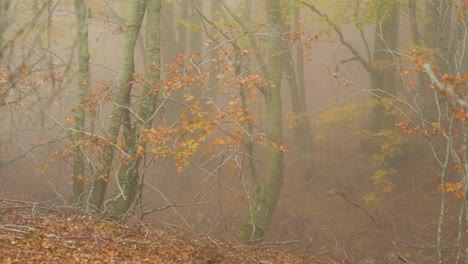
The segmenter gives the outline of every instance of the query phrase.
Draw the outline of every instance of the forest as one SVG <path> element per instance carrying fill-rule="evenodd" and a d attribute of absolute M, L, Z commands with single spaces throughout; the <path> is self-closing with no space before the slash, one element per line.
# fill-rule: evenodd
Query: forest
<path fill-rule="evenodd" d="M 353 263 L 375 264 L 398 263 L 468 263 L 468 13 L 468 0 L 16 0 L 0 0 L 0 263 Z"/>

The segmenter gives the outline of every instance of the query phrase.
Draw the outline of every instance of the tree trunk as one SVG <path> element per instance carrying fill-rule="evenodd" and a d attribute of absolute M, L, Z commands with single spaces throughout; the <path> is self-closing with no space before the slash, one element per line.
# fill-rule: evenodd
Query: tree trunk
<path fill-rule="evenodd" d="M 115 107 L 110 119 L 110 124 L 107 133 L 107 138 L 111 143 L 116 143 L 123 117 L 126 110 L 130 93 L 132 86 L 131 82 L 133 78 L 134 70 L 134 52 L 137 38 L 145 11 L 146 4 L 146 0 L 129 0 L 129 14 L 122 61 L 122 67 L 117 81 L 115 97 Z M 101 162 L 91 188 L 87 206 L 88 211 L 96 212 L 101 208 L 108 184 L 110 171 L 112 167 L 112 163 L 114 156 L 114 146 L 108 146 L 102 155 Z"/>
<path fill-rule="evenodd" d="M 106 202 L 106 212 L 118 220 L 124 219 L 134 202 L 136 195 L 140 191 L 139 180 L 139 165 L 142 159 L 142 155 L 137 154 L 139 148 L 146 149 L 146 143 L 142 141 L 140 130 L 142 128 L 151 128 L 153 121 L 153 115 L 156 108 L 157 93 L 152 92 L 155 86 L 160 82 L 160 20 L 161 0 L 152 0 L 147 4 L 146 37 L 146 50 L 145 54 L 146 62 L 146 72 L 145 76 L 149 83 L 145 84 L 141 104 L 138 113 L 139 118 L 136 123 L 136 127 L 132 128 L 132 132 L 128 135 L 132 137 L 126 145 L 126 152 L 135 157 L 126 164 L 121 166 L 118 172 L 118 185 L 117 192 L 113 199 Z"/>
<path fill-rule="evenodd" d="M 217 84 L 217 80 L 216 75 L 215 73 L 218 66 L 215 62 L 218 55 L 217 52 L 220 49 L 215 49 L 211 51 L 210 50 L 211 72 L 211 73 L 208 80 L 209 90 L 207 94 L 208 98 L 212 100 L 217 103 L 218 96 L 219 90 Z M 218 1 L 212 1 L 211 4 L 211 14 L 210 18 L 213 23 L 217 22 L 220 16 L 220 5 Z M 207 32 L 206 34 L 212 38 L 216 40 L 216 33 L 214 32 Z"/>
<path fill-rule="evenodd" d="M 177 43 L 179 52 L 184 53 L 188 52 L 187 51 L 187 26 L 183 23 L 179 22 L 177 27 L 178 29 L 178 41 Z M 179 20 L 184 20 L 188 18 L 189 16 L 189 4 L 190 0 L 182 0 L 180 6 L 180 15 Z"/>
<path fill-rule="evenodd" d="M 413 44 L 420 45 L 421 41 L 421 35 L 418 26 L 418 21 L 417 17 L 418 11 L 418 6 L 416 0 L 409 0 L 408 2 L 409 16 L 411 28 L 411 32 L 413 40 Z"/>
<path fill-rule="evenodd" d="M 254 146 L 254 139 L 252 138 L 253 132 L 253 125 L 249 122 L 245 127 L 247 136 L 246 147 L 247 153 L 246 157 L 250 176 L 255 189 L 255 193 L 258 194 L 260 190 L 260 186 L 258 182 L 257 176 L 257 172 L 255 164 Z M 241 107 L 244 111 L 246 115 L 250 115 L 250 111 L 247 102 L 246 89 L 245 85 L 241 85 L 239 90 L 239 94 L 241 101 Z M 237 77 L 241 76 L 241 72 L 244 58 L 240 53 L 240 51 L 237 51 L 236 58 L 237 63 L 235 69 L 235 76 Z"/>
<path fill-rule="evenodd" d="M 451 12 L 447 10 L 448 6 L 447 2 L 443 0 L 437 0 L 433 1 L 424 1 L 421 10 L 414 11 L 417 13 L 424 13 L 425 22 L 422 27 L 423 29 L 419 37 L 419 43 L 432 51 L 436 55 L 432 58 L 432 62 L 435 66 L 439 67 L 441 72 L 448 72 L 454 65 L 451 63 L 455 60 L 451 59 L 449 33 L 451 31 L 450 14 Z M 427 75 L 423 73 L 418 73 L 420 84 L 421 103 L 424 116 L 428 118 L 435 118 L 438 114 L 437 110 L 433 107 L 433 91 L 427 88 L 431 82 Z M 417 4 L 414 8 L 418 8 Z"/>
<path fill-rule="evenodd" d="M 84 181 L 85 175 L 85 158 L 80 146 L 81 145 L 79 141 L 82 139 L 82 132 L 85 128 L 85 112 L 82 106 L 88 93 L 89 81 L 89 62 L 88 33 L 88 14 L 86 5 L 84 0 L 74 0 L 74 5 L 76 14 L 77 22 L 78 58 L 78 73 L 77 98 L 77 103 L 74 114 L 75 129 L 76 131 L 73 137 L 73 140 L 76 145 L 73 155 L 73 192 L 72 203 L 78 207 L 81 207 L 83 201 L 82 200 L 85 190 L 85 185 Z"/>
<path fill-rule="evenodd" d="M 311 152 L 312 148 L 311 143 L 311 136 L 310 123 L 308 117 L 308 113 L 306 105 L 306 97 L 304 83 L 304 73 L 303 60 L 301 56 L 303 52 L 301 40 L 299 40 L 297 52 L 298 54 L 296 64 L 296 70 L 294 63 L 293 56 L 291 52 L 292 47 L 288 48 L 283 53 L 282 63 L 287 80 L 289 85 L 293 118 L 294 141 L 301 153 L 303 161 L 306 166 L 305 178 L 307 179 L 313 177 L 313 163 L 311 159 Z M 293 12 L 293 21 L 295 26 L 295 30 L 299 30 L 299 23 L 300 17 L 299 8 L 295 8 Z M 292 27 L 287 27 L 285 32 L 290 32 Z"/>
<path fill-rule="evenodd" d="M 413 40 L 413 44 L 416 45 L 421 45 L 422 40 L 420 31 L 418 25 L 418 19 L 417 15 L 419 10 L 418 9 L 418 5 L 416 0 L 409 0 L 408 4 L 410 24 L 411 24 L 411 32 Z M 423 98 L 427 96 L 428 92 L 430 93 L 430 92 L 427 88 L 428 80 L 424 73 L 423 72 L 419 72 L 417 73 L 418 77 L 418 87 L 421 92 L 423 96 Z M 431 98 L 432 94 L 428 96 Z M 429 101 L 431 101 L 430 98 Z"/>
<path fill-rule="evenodd" d="M 257 243 L 262 241 L 268 229 L 279 198 L 283 177 L 283 152 L 279 147 L 282 143 L 282 113 L 281 96 L 280 92 L 282 75 L 281 62 L 281 53 L 283 49 L 283 42 L 281 34 L 282 30 L 282 21 L 280 0 L 267 0 L 265 8 L 267 15 L 268 22 L 271 27 L 271 35 L 268 44 L 268 69 L 265 76 L 270 83 L 268 87 L 264 88 L 263 93 L 266 104 L 266 121 L 267 125 L 266 130 L 267 143 L 266 172 L 265 182 L 256 196 L 253 204 L 250 210 L 250 215 L 249 219 L 245 225 L 241 227 L 240 234 L 241 240 L 252 243 Z"/>
<path fill-rule="evenodd" d="M 178 44 L 175 33 L 176 33 L 175 24 L 175 15 L 174 8 L 175 10 L 175 5 L 173 1 L 162 1 L 161 4 L 161 23 L 162 27 L 161 38 L 161 44 L 162 56 L 163 54 L 162 60 L 164 64 L 172 62 L 176 58 L 177 52 L 177 48 Z"/>
<path fill-rule="evenodd" d="M 190 21 L 192 25 L 191 24 L 190 48 L 192 54 L 196 54 L 201 52 L 202 42 L 202 31 L 200 27 L 201 27 L 201 17 L 196 10 L 194 5 L 196 4 L 198 9 L 202 12 L 203 12 L 203 1 L 197 1 L 197 3 L 192 2 L 194 1 L 189 1 L 191 8 L 191 14 Z"/>
<path fill-rule="evenodd" d="M 440 52 L 436 62 L 442 73 L 443 72 L 453 72 L 453 54 L 451 54 L 451 41 L 452 19 L 451 15 L 454 14 L 450 10 L 449 2 L 445 0 L 436 0 L 432 1 L 426 1 L 425 11 L 428 20 L 424 28 L 424 34 L 423 38 L 426 46 Z"/>
<path fill-rule="evenodd" d="M 11 0 L 4 0 L 0 2 L 0 53 L 0 61 L 3 61 L 4 54 L 3 54 L 5 46 L 6 41 L 4 38 L 4 34 L 7 30 L 11 23 L 8 18 L 8 12 L 10 8 L 11 4 Z"/>
<path fill-rule="evenodd" d="M 396 94 L 396 88 L 397 84 L 396 75 L 394 68 L 396 62 L 394 57 L 391 52 L 395 51 L 397 48 L 399 21 L 399 4 L 395 2 L 390 5 L 384 3 L 379 7 L 375 33 L 375 39 L 373 61 L 373 66 L 374 70 L 371 74 L 371 86 L 374 91 L 375 89 L 377 104 L 374 108 L 370 127 L 372 131 L 377 131 L 385 129 L 392 129 L 394 126 L 394 118 L 388 115 L 384 112 L 383 99 Z"/>

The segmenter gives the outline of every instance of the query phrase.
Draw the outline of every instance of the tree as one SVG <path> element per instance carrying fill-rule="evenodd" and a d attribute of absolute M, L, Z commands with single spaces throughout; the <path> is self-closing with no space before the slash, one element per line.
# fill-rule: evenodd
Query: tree
<path fill-rule="evenodd" d="M 157 100 L 158 94 L 156 91 L 160 81 L 160 70 L 161 66 L 160 59 L 160 18 L 161 0 L 153 0 L 148 3 L 146 12 L 147 16 L 146 25 L 146 49 L 145 53 L 146 63 L 145 72 L 146 70 L 145 78 L 147 82 L 144 87 L 137 120 L 131 128 L 132 130 L 129 134 L 125 148 L 125 152 L 133 157 L 125 163 L 120 166 L 118 173 L 118 187 L 113 199 L 106 202 L 106 210 L 117 218 L 121 218 L 126 216 L 133 203 L 138 192 L 141 192 L 141 188 L 139 174 L 140 163 L 143 157 L 147 144 L 143 140 L 141 130 L 150 128 L 153 124 L 154 113 L 157 107 Z"/>
<path fill-rule="evenodd" d="M 437 181 L 440 192 L 440 210 L 437 225 L 436 235 L 437 247 L 437 263 L 444 263 L 449 260 L 455 263 L 468 263 L 467 247 L 464 237 L 468 215 L 466 202 L 460 203 L 458 213 L 448 210 L 448 195 L 452 194 L 459 199 L 466 199 L 467 191 L 467 168 L 466 151 L 467 147 L 466 114 L 467 110 L 466 93 L 468 85 L 468 76 L 466 64 L 467 59 L 465 46 L 468 30 L 466 26 L 466 15 L 467 5 L 459 3 L 452 5 L 446 1 L 426 1 L 424 5 L 413 4 L 412 8 L 413 12 L 425 12 L 424 20 L 420 21 L 413 15 L 413 23 L 421 25 L 413 28 L 415 46 L 412 51 L 412 58 L 418 75 L 419 89 L 409 94 L 405 101 L 408 110 L 414 113 L 413 118 L 403 120 L 398 126 L 404 131 L 425 138 L 431 154 L 439 168 Z M 445 225 L 450 214 L 457 214 L 458 220 L 453 222 L 456 226 L 457 236 L 454 248 L 454 258 L 450 259 L 444 248 L 448 245 L 444 238 L 448 236 Z M 406 84 L 415 71 L 408 66 L 404 71 Z M 449 180 L 450 170 L 456 171 L 457 177 L 455 181 Z M 423 32 L 419 32 L 417 28 L 424 28 Z M 406 85 L 409 89 L 414 87 Z"/>
<path fill-rule="evenodd" d="M 306 95 L 304 81 L 304 55 L 305 57 L 300 31 L 300 9 L 297 7 L 293 7 L 290 21 L 286 22 L 284 32 L 290 32 L 293 24 L 296 32 L 291 33 L 291 38 L 285 40 L 287 47 L 282 56 L 282 64 L 289 87 L 291 100 L 292 112 L 291 122 L 293 127 L 293 132 L 295 143 L 303 156 L 303 160 L 307 167 L 304 178 L 309 179 L 313 177 L 313 162 L 311 158 L 312 146 L 311 131 L 306 102 Z M 297 45 L 296 56 L 294 61 L 293 55 L 294 45 Z M 297 43 L 290 39 L 298 39 Z"/>
<path fill-rule="evenodd" d="M 185 23 L 181 23 L 181 22 L 189 17 L 189 12 L 190 2 L 192 1 L 181 1 L 180 6 L 180 16 L 179 16 L 181 21 L 179 21 L 177 26 L 178 36 L 177 40 L 178 48 L 178 52 L 185 52 L 187 49 L 187 27 Z"/>
<path fill-rule="evenodd" d="M 177 36 L 175 15 L 176 15 L 175 9 L 176 7 L 174 1 L 162 1 L 161 6 L 161 23 L 162 27 L 161 34 L 161 49 L 165 51 L 162 59 L 164 63 L 169 63 L 173 61 L 176 57 L 178 52 L 179 52 L 178 47 L 178 41 Z"/>
<path fill-rule="evenodd" d="M 202 31 L 200 27 L 201 27 L 201 17 L 199 13 L 195 10 L 197 9 L 203 12 L 203 1 L 198 1 L 192 0 L 190 1 L 189 2 L 189 7 L 192 11 L 190 17 L 190 52 L 193 54 L 200 54 L 202 45 Z"/>
<path fill-rule="evenodd" d="M 283 151 L 282 146 L 283 142 L 282 119 L 281 88 L 282 71 L 280 54 L 283 50 L 283 42 L 282 38 L 283 28 L 282 12 L 280 0 L 267 0 L 265 3 L 265 9 L 268 23 L 271 29 L 268 44 L 268 55 L 265 61 L 261 61 L 258 63 L 266 63 L 264 70 L 265 77 L 269 85 L 261 90 L 264 97 L 266 106 L 266 137 L 267 143 L 265 181 L 256 195 L 250 213 L 248 221 L 240 230 L 240 238 L 245 241 L 257 243 L 263 240 L 268 229 L 275 209 L 278 201 L 283 177 Z"/>
<path fill-rule="evenodd" d="M 373 69 L 371 76 L 371 87 L 376 90 L 375 95 L 377 103 L 373 110 L 371 124 L 371 130 L 376 131 L 393 128 L 395 122 L 392 116 L 385 113 L 383 99 L 395 96 L 396 92 L 397 80 L 395 72 L 396 62 L 393 52 L 397 50 L 399 22 L 399 2 L 393 1 L 379 1 L 377 8 L 376 25 L 374 40 L 374 50 L 372 59 Z"/>
<path fill-rule="evenodd" d="M 118 136 L 124 119 L 129 110 L 130 96 L 134 71 L 134 52 L 137 38 L 145 11 L 146 5 L 146 1 L 134 0 L 129 0 L 129 12 L 123 53 L 122 64 L 115 90 L 116 90 L 114 98 L 115 102 L 115 106 L 112 113 L 109 126 L 107 132 L 107 138 L 111 145 L 107 147 L 102 155 L 100 167 L 97 171 L 92 184 L 87 205 L 88 210 L 95 212 L 100 210 L 103 202 L 109 180 L 109 174 L 112 167 L 112 163 L 116 146 L 115 145 Z"/>
<path fill-rule="evenodd" d="M 83 196 L 85 192 L 85 157 L 83 151 L 80 146 L 80 141 L 83 139 L 82 132 L 85 128 L 86 120 L 83 105 L 88 92 L 89 82 L 89 62 L 88 33 L 88 11 L 84 0 L 74 0 L 74 4 L 77 20 L 78 61 L 77 106 L 74 111 L 75 134 L 73 138 L 74 144 L 78 145 L 74 149 L 73 172 L 73 199 L 77 206 L 81 206 Z"/>

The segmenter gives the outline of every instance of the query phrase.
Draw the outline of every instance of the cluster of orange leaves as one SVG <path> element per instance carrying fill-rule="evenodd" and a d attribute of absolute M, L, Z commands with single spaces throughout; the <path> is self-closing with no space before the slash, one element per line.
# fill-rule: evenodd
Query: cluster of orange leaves
<path fill-rule="evenodd" d="M 464 196 L 463 186 L 461 182 L 448 182 L 444 184 L 443 185 L 439 183 L 438 186 L 438 191 L 439 191 L 443 190 L 450 193 L 453 193 L 454 196 L 459 199 L 463 198 Z"/>
<path fill-rule="evenodd" d="M 180 55 L 174 63 L 167 67 L 172 70 L 168 78 L 162 82 L 161 91 L 168 95 L 174 91 L 186 87 L 197 87 L 203 91 L 211 87 L 206 87 L 208 78 L 211 74 L 215 75 L 220 88 L 226 87 L 224 94 L 228 101 L 225 107 L 217 106 L 212 100 L 202 97 L 197 97 L 185 90 L 183 95 L 185 107 L 179 116 L 179 120 L 175 126 L 167 127 L 161 126 L 149 129 L 142 129 L 142 133 L 152 152 L 158 158 L 166 158 L 170 155 L 176 162 L 176 168 L 179 173 L 187 166 L 191 157 L 200 152 L 209 153 L 221 148 L 241 147 L 246 137 L 242 131 L 247 124 L 253 124 L 257 120 L 252 116 L 241 106 L 237 90 L 233 90 L 234 95 L 227 94 L 227 90 L 233 88 L 247 87 L 249 104 L 253 102 L 255 97 L 255 92 L 268 84 L 258 75 L 248 75 L 243 78 L 238 78 L 235 86 L 231 81 L 237 79 L 227 77 L 234 72 L 231 66 L 222 66 L 226 58 L 233 50 L 218 50 L 218 57 L 212 60 L 218 67 L 212 72 L 186 63 L 187 57 Z"/>
<path fill-rule="evenodd" d="M 63 151 L 57 152 L 51 160 L 71 158 L 75 148 L 79 146 L 92 154 L 98 161 L 104 151 L 112 146 L 117 148 L 119 162 L 123 164 L 127 163 L 129 159 L 135 159 L 144 155 L 149 151 L 158 159 L 173 158 L 176 162 L 177 171 L 181 172 L 189 163 L 189 159 L 200 152 L 212 152 L 219 148 L 229 148 L 241 146 L 245 138 L 244 127 L 257 121 L 240 103 L 238 96 L 240 87 L 246 87 L 248 104 L 254 103 L 256 91 L 269 84 L 258 75 L 247 75 L 241 78 L 234 78 L 233 68 L 225 65 L 227 56 L 232 55 L 232 50 L 227 49 L 218 51 L 218 56 L 212 62 L 216 65 L 215 70 L 209 70 L 196 65 L 186 56 L 181 54 L 171 63 L 167 65 L 168 74 L 164 80 L 153 87 L 152 92 L 160 92 L 165 97 L 171 97 L 176 93 L 183 98 L 176 123 L 167 125 L 159 124 L 151 128 L 138 127 L 143 139 L 139 144 L 134 154 L 130 155 L 125 154 L 125 141 L 124 137 L 119 137 L 116 142 L 111 142 L 103 136 L 87 134 L 78 142 L 70 142 Z M 109 103 L 112 99 L 112 91 L 108 84 L 103 83 L 100 88 L 91 93 L 80 107 L 88 113 L 96 114 L 98 109 L 103 109 L 102 103 Z M 210 99 L 202 95 L 209 89 L 208 80 L 211 74 L 216 76 L 218 86 L 226 91 L 231 90 L 232 94 L 223 93 L 228 100 L 225 107 L 219 107 Z M 148 85 L 149 81 L 142 76 L 136 74 L 132 81 L 134 93 L 138 94 L 142 85 Z M 69 124 L 75 123 L 71 114 L 67 119 Z M 199 89 L 196 93 L 190 91 Z M 46 166 L 40 170 L 45 171 Z M 173 99 L 178 102 L 178 97 Z M 243 50 L 243 56 L 247 55 Z"/>
<path fill-rule="evenodd" d="M 417 128 L 411 128 L 407 122 L 399 122 L 395 124 L 395 126 L 405 133 L 410 136 L 414 136 L 419 134 L 419 132 Z"/>
<path fill-rule="evenodd" d="M 440 86 L 433 84 L 429 84 L 428 88 L 447 98 L 452 99 L 464 98 L 467 91 L 468 79 L 468 73 L 457 76 L 445 73 L 446 74 L 441 74 L 440 82 Z M 443 138 L 449 137 L 457 138 L 460 132 L 456 129 L 452 129 L 453 131 L 451 135 L 447 135 L 446 131 L 441 123 L 434 123 L 431 125 L 429 130 L 424 130 L 420 127 L 411 126 L 408 122 L 403 121 L 395 124 L 396 127 L 406 134 L 410 136 L 420 135 L 426 137 L 430 137 L 437 136 Z M 465 196 L 462 182 L 449 182 L 442 184 L 437 180 L 436 181 L 439 191 L 443 190 L 453 194 L 456 198 L 460 199 Z M 415 56 L 414 63 L 417 71 L 422 71 L 424 63 L 430 59 L 433 54 L 423 48 L 414 48 L 411 53 Z M 452 109 L 455 118 L 459 123 L 468 120 L 468 114 L 464 107 L 454 103 Z M 466 168 L 461 164 L 453 164 L 453 170 L 460 172 Z M 415 71 L 411 70 L 405 70 L 401 73 L 407 77 L 413 76 Z M 456 148 L 456 153 L 461 154 L 465 151 L 466 147 L 463 145 Z M 406 81 L 407 88 L 412 88 L 416 87 L 414 81 Z M 465 11 L 468 7 L 468 1 L 464 1 L 464 7 Z M 439 72 L 439 68 L 433 67 L 432 69 L 434 73 Z"/>

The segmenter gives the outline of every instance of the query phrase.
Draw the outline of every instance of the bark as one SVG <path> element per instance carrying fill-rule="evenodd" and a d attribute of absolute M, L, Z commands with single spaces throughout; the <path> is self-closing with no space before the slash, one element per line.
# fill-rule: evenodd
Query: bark
<path fill-rule="evenodd" d="M 215 72 L 218 66 L 214 63 L 213 62 L 215 61 L 217 57 L 217 53 L 218 49 L 213 49 L 215 50 L 212 50 L 210 55 L 211 67 L 211 73 L 209 79 L 209 91 L 207 95 L 209 99 L 214 100 L 212 101 L 217 102 L 219 90 L 217 85 L 217 81 Z M 219 19 L 220 5 L 218 1 L 212 1 L 211 4 L 211 23 L 215 24 L 218 20 Z M 206 32 L 207 36 L 211 39 L 217 41 L 216 34 L 213 32 Z"/>
<path fill-rule="evenodd" d="M 374 70 L 371 74 L 371 86 L 373 90 L 376 90 L 376 100 L 378 101 L 377 106 L 374 107 L 370 127 L 372 131 L 377 131 L 385 129 L 392 129 L 394 126 L 394 118 L 385 113 L 382 99 L 387 98 L 396 94 L 397 81 L 395 71 L 394 69 L 396 61 L 392 52 L 397 50 L 399 20 L 399 5 L 397 1 L 394 1 L 391 5 L 384 3 L 379 7 L 376 26 L 373 61 Z"/>
<path fill-rule="evenodd" d="M 131 82 L 133 78 L 134 70 L 134 53 L 136 42 L 142 21 L 145 12 L 146 0 L 129 0 L 129 14 L 125 39 L 122 62 L 122 67 L 117 82 L 115 95 L 114 99 L 115 103 L 115 107 L 111 116 L 109 127 L 107 133 L 107 137 L 109 141 L 115 143 L 119 134 L 123 118 L 127 107 L 129 107 L 128 100 L 132 86 Z M 90 191 L 87 207 L 88 211 L 95 212 L 99 211 L 102 205 L 106 191 L 115 150 L 115 146 L 112 145 L 105 148 L 101 158 L 101 163 L 98 169 Z"/>
<path fill-rule="evenodd" d="M 163 51 L 163 58 L 164 63 L 169 63 L 175 59 L 177 54 L 177 50 L 178 44 L 175 33 L 176 32 L 175 25 L 175 15 L 174 13 L 175 5 L 173 1 L 162 1 L 161 4 L 161 23 L 162 27 L 161 36 L 161 48 Z"/>
<path fill-rule="evenodd" d="M 194 58 L 198 58 L 199 55 L 201 55 L 202 41 L 202 36 L 201 23 L 202 23 L 200 14 L 199 14 L 196 9 L 203 13 L 203 1 L 199 1 L 191 0 L 190 3 L 190 8 L 191 12 L 190 19 L 190 52 L 189 56 L 191 56 Z M 200 98 L 203 94 L 204 90 L 202 87 L 192 87 L 191 90 L 193 94 L 196 98 Z M 199 60 L 194 60 L 197 61 Z"/>
<path fill-rule="evenodd" d="M 139 147 L 146 149 L 146 143 L 142 141 L 140 128 L 149 128 L 152 126 L 154 113 L 156 106 L 157 93 L 151 90 L 159 83 L 160 77 L 160 20 L 161 0 L 152 0 L 147 4 L 146 37 L 146 52 L 145 50 L 146 71 L 145 76 L 149 83 L 144 85 L 143 95 L 138 114 L 139 118 L 136 123 L 136 127 L 134 127 L 128 135 L 130 138 L 126 145 L 126 152 L 135 158 L 129 160 L 127 164 L 121 166 L 118 172 L 118 185 L 117 192 L 113 199 L 106 202 L 106 212 L 111 215 L 114 219 L 121 220 L 125 218 L 131 208 L 137 194 L 140 190 L 139 182 L 139 165 L 142 159 L 142 155 L 136 155 Z"/>
<path fill-rule="evenodd" d="M 436 0 L 434 1 L 425 1 L 424 10 L 421 10 L 420 13 L 424 12 L 425 22 L 423 26 L 423 32 L 421 35 L 421 44 L 433 52 L 434 56 L 430 58 L 432 65 L 440 68 L 440 72 L 444 73 L 449 72 L 455 73 L 454 69 L 457 68 L 455 62 L 455 56 L 454 50 L 450 43 L 458 43 L 451 38 L 452 24 L 451 20 L 454 13 L 450 8 L 447 1 L 441 0 Z M 425 74 L 420 82 L 422 106 L 424 115 L 428 118 L 434 118 L 438 115 L 438 111 L 433 106 L 433 91 L 429 89 L 430 80 Z"/>
<path fill-rule="evenodd" d="M 462 69 L 468 69 L 468 54 L 464 53 L 463 54 L 462 58 Z M 466 25 L 468 25 L 468 15 L 465 15 L 463 21 L 459 21 L 459 23 Z M 466 33 L 464 34 L 468 34 L 468 29 L 465 27 L 463 31 Z M 462 34 L 460 34 L 462 39 L 462 40 L 465 38 L 462 38 Z M 464 48 L 463 52 L 466 50 Z"/>
<path fill-rule="evenodd" d="M 296 145 L 302 154 L 302 158 L 306 167 L 305 178 L 311 178 L 313 175 L 313 163 L 311 159 L 311 153 L 312 149 L 311 140 L 311 134 L 310 123 L 308 117 L 308 113 L 306 105 L 306 96 L 305 92 L 303 59 L 302 58 L 303 49 L 300 39 L 297 45 L 297 50 L 296 65 L 295 65 L 291 51 L 293 47 L 287 48 L 285 52 L 283 52 L 282 64 L 288 81 L 290 92 L 292 110 L 294 121 L 294 140 Z M 299 30 L 299 23 L 300 17 L 299 8 L 296 8 L 293 12 L 293 22 L 296 30 Z M 291 32 L 291 27 L 286 28 L 286 32 Z"/>
<path fill-rule="evenodd" d="M 190 49 L 192 54 L 196 54 L 201 52 L 202 42 L 202 31 L 200 27 L 201 27 L 201 17 L 198 13 L 195 8 L 195 5 L 202 13 L 203 11 L 203 1 L 196 1 L 196 2 L 192 0 L 191 2 L 190 0 L 191 8 L 191 18 L 190 16 L 191 28 L 190 45 L 191 49 Z"/>
<path fill-rule="evenodd" d="M 409 0 L 408 3 L 409 15 L 411 28 L 411 32 L 414 44 L 419 45 L 421 42 L 421 35 L 418 28 L 418 20 L 417 18 L 418 8 L 416 0 Z"/>
<path fill-rule="evenodd" d="M 190 6 L 191 0 L 184 0 L 180 1 L 179 8 L 180 11 L 175 21 L 177 21 L 177 42 L 173 44 L 176 48 L 178 54 L 186 55 L 188 52 L 187 36 L 188 34 L 187 26 L 186 22 L 190 22 Z M 166 111 L 165 119 L 168 126 L 170 126 L 178 120 L 180 111 L 182 111 L 183 99 L 184 92 L 185 86 L 184 88 L 171 91 L 171 102 L 167 103 L 165 107 L 165 113 Z"/>
<path fill-rule="evenodd" d="M 418 11 L 418 6 L 416 0 L 410 0 L 408 3 L 409 13 L 409 17 L 411 25 L 411 32 L 413 40 L 414 45 L 421 45 L 422 39 L 418 25 L 418 21 L 417 17 Z M 423 95 L 424 98 L 428 93 L 428 91 L 426 87 L 428 83 L 427 84 L 427 79 L 424 73 L 420 72 L 418 72 L 418 86 L 421 91 Z"/>
<path fill-rule="evenodd" d="M 453 50 L 451 45 L 452 41 L 452 14 L 448 1 L 442 0 L 437 0 L 433 1 L 426 1 L 426 16 L 428 20 L 424 28 L 424 42 L 427 47 L 439 52 L 439 56 L 437 57 L 435 62 L 442 72 L 454 72 L 454 63 Z"/>
<path fill-rule="evenodd" d="M 283 177 L 283 152 L 277 146 L 277 144 L 282 144 L 282 114 L 281 97 L 280 93 L 282 73 L 280 55 L 283 50 L 283 42 L 281 34 L 282 30 L 282 21 L 280 0 L 267 0 L 265 8 L 267 15 L 268 23 L 270 24 L 271 34 L 268 44 L 268 51 L 267 70 L 264 75 L 270 83 L 269 87 L 264 88 L 263 93 L 266 105 L 266 130 L 267 144 L 265 181 L 260 190 L 257 194 L 250 210 L 250 216 L 246 224 L 241 227 L 240 234 L 241 240 L 252 243 L 257 243 L 263 241 L 265 235 L 270 225 L 271 220 L 279 198 Z"/>
<path fill-rule="evenodd" d="M 8 13 L 11 5 L 11 1 L 7 0 L 0 2 L 0 63 L 3 63 L 4 61 L 6 49 L 6 44 L 7 42 L 4 38 L 4 34 L 10 25 L 11 23 L 8 18 L 10 18 L 9 17 Z M 0 92 L 0 107 L 4 106 L 6 102 L 6 99 L 5 101 L 7 91 L 4 90 L 6 89 L 1 89 Z M 0 159 L 0 164 L 2 164 L 1 161 Z M 1 146 L 1 141 L 0 143 L 0 148 Z"/>
<path fill-rule="evenodd" d="M 177 29 L 178 27 L 178 41 L 177 43 L 179 52 L 184 53 L 187 51 L 187 26 L 182 23 L 179 23 Z M 189 6 L 190 0 L 183 0 L 185 1 L 181 1 L 180 8 L 180 19 L 183 20 L 187 19 L 189 16 Z"/>
<path fill-rule="evenodd" d="M 9 20 L 8 12 L 10 8 L 11 4 L 11 0 L 5 0 L 0 2 L 0 61 L 3 61 L 4 53 L 3 55 L 3 50 L 5 47 L 5 43 L 4 34 L 11 23 Z"/>
<path fill-rule="evenodd" d="M 85 112 L 82 106 L 85 100 L 89 87 L 89 62 L 88 33 L 88 11 L 84 0 L 74 0 L 74 4 L 77 21 L 78 57 L 78 73 L 77 98 L 77 103 L 74 114 L 75 129 L 76 131 L 73 139 L 76 145 L 73 155 L 73 196 L 72 201 L 76 206 L 81 207 L 83 201 L 82 200 L 85 190 L 85 185 L 84 181 L 85 173 L 85 158 L 80 146 L 80 140 L 82 140 L 82 135 L 81 131 L 84 131 L 86 118 Z"/>
<path fill-rule="evenodd" d="M 258 194 L 260 190 L 260 186 L 258 182 L 256 169 L 254 157 L 254 142 L 252 137 L 253 133 L 253 125 L 250 123 L 244 126 L 247 131 L 247 140 L 246 144 L 247 156 L 245 157 L 247 160 L 249 172 L 253 184 L 255 188 L 255 193 Z M 241 100 L 241 106 L 247 116 L 250 112 L 247 104 L 246 89 L 245 84 L 240 87 L 239 95 Z M 241 75 L 242 65 L 243 56 L 241 55 L 239 49 L 235 60 L 240 62 L 236 64 L 235 73 L 236 77 Z"/>
<path fill-rule="evenodd" d="M 256 194 L 260 189 L 257 178 L 257 174 L 254 157 L 254 142 L 252 137 L 253 133 L 253 125 L 249 123 L 245 125 L 247 139 L 245 143 L 247 154 L 243 157 L 247 161 L 249 173 L 256 191 Z M 213 0 L 211 8 L 211 20 L 202 15 L 203 20 L 214 28 L 215 32 L 206 31 L 207 37 L 219 45 L 220 43 L 214 35 L 217 32 L 226 39 L 230 39 L 230 37 L 219 28 L 216 24 L 218 18 L 222 17 L 221 11 L 222 13 L 220 2 Z M 235 77 L 241 77 L 242 69 L 246 69 L 245 75 L 250 75 L 249 70 L 249 66 L 250 59 L 243 56 L 238 42 L 232 42 L 231 44 L 235 52 Z M 241 85 L 239 92 L 241 103 L 241 107 L 246 115 L 250 115 L 250 111 L 248 105 L 245 85 Z M 210 90 L 209 97 L 216 102 L 215 98 L 217 90 L 215 73 L 210 75 L 210 86 L 214 86 L 215 89 L 211 88 Z M 217 49 L 211 51 L 212 61 L 215 61 L 217 57 Z M 212 71 L 216 73 L 218 65 L 215 62 L 212 66 Z M 248 8 L 248 2 L 245 3 L 246 10 Z M 223 4 L 226 9 L 229 8 Z M 250 18 L 246 19 L 250 21 Z"/>

